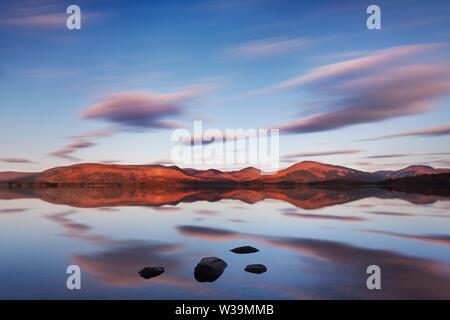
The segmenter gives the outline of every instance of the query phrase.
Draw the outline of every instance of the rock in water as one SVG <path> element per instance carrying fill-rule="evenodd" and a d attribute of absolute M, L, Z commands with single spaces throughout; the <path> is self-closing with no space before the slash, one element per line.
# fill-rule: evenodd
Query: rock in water
<path fill-rule="evenodd" d="M 252 265 L 248 265 L 245 269 L 245 271 L 252 273 L 258 274 L 265 273 L 267 270 L 266 266 L 262 264 L 250 264 Z"/>
<path fill-rule="evenodd" d="M 145 279 L 149 279 L 160 275 L 161 274 L 165 272 L 165 268 L 163 267 L 146 267 L 141 270 L 138 273 L 141 277 Z"/>
<path fill-rule="evenodd" d="M 194 275 L 195 279 L 199 282 L 213 282 L 217 280 L 222 274 L 224 270 L 227 266 L 227 263 L 221 259 L 216 257 L 203 257 L 196 267 L 195 266 Z"/>
<path fill-rule="evenodd" d="M 241 246 L 243 247 L 238 247 L 231 250 L 229 251 L 239 254 L 247 254 L 252 253 L 259 252 L 259 250 L 251 246 Z"/>

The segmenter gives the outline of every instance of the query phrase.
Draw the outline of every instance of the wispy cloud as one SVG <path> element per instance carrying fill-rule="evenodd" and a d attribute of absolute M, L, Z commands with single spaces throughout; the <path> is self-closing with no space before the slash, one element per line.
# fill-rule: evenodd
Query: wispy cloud
<path fill-rule="evenodd" d="M 406 157 L 411 155 L 409 154 L 383 154 L 379 155 L 367 156 L 366 159 L 380 159 L 389 158 L 393 158 Z"/>
<path fill-rule="evenodd" d="M 335 150 L 317 151 L 313 152 L 293 153 L 284 156 L 282 157 L 287 159 L 291 158 L 314 157 L 323 156 L 334 155 L 353 154 L 362 152 L 365 150 L 359 149 L 337 149 Z"/>
<path fill-rule="evenodd" d="M 334 99 L 328 103 L 326 111 L 305 118 L 301 118 L 286 124 L 275 126 L 285 133 L 308 133 L 332 130 L 358 124 L 379 122 L 384 120 L 423 113 L 432 110 L 434 99 L 450 93 L 450 66 L 444 62 L 436 62 L 427 64 L 410 59 L 413 55 L 423 59 L 419 54 L 439 48 L 435 43 L 426 45 L 414 45 L 398 47 L 382 50 L 363 57 L 323 66 L 315 69 L 301 76 L 258 91 L 253 93 L 264 93 L 282 90 L 290 90 L 306 86 L 310 87 L 319 94 L 326 94 Z"/>
<path fill-rule="evenodd" d="M 346 77 L 351 76 L 357 76 L 362 75 L 366 72 L 371 71 L 376 71 L 374 68 L 382 67 L 388 64 L 413 55 L 434 49 L 440 45 L 435 44 L 428 44 L 424 45 L 413 45 L 397 47 L 376 51 L 375 53 L 367 54 L 362 57 L 347 60 L 327 65 L 313 69 L 305 74 L 269 87 L 265 88 L 266 91 L 293 89 L 304 85 L 327 80 L 342 80 Z"/>
<path fill-rule="evenodd" d="M 83 142 L 74 142 L 62 148 L 49 153 L 50 156 L 61 158 L 67 160 L 74 161 L 78 161 L 81 159 L 74 156 L 73 157 L 73 153 L 80 149 L 86 148 L 90 147 L 94 145 L 93 143 Z"/>
<path fill-rule="evenodd" d="M 24 211 L 30 210 L 27 208 L 7 208 L 3 209 L 0 209 L 0 214 L 12 214 L 26 212 Z"/>
<path fill-rule="evenodd" d="M 421 155 L 435 156 L 450 155 L 450 152 L 432 152 L 430 153 L 425 153 Z"/>
<path fill-rule="evenodd" d="M 61 28 L 65 27 L 65 22 L 67 17 L 63 11 L 59 13 L 37 14 L 33 15 L 23 16 L 18 16 L 14 18 L 0 20 L 0 24 L 9 26 L 26 27 L 55 27 L 60 26 Z"/>
<path fill-rule="evenodd" d="M 60 149 L 54 151 L 49 153 L 50 156 L 57 157 L 67 160 L 72 161 L 80 161 L 81 159 L 73 155 L 77 150 L 89 148 L 97 144 L 95 141 L 97 139 L 108 137 L 116 133 L 118 131 L 113 128 L 104 128 L 90 131 L 77 135 L 67 137 L 72 141 Z"/>
<path fill-rule="evenodd" d="M 19 158 L 7 157 L 5 158 L 0 158 L 0 162 L 9 163 L 27 163 L 31 164 L 32 163 L 36 163 L 28 159 L 23 158 Z"/>
<path fill-rule="evenodd" d="M 264 39 L 243 43 L 227 50 L 228 54 L 233 57 L 248 58 L 264 58 L 292 53 L 305 49 L 313 45 L 318 40 L 314 40 L 306 38 L 271 38 L 267 39 Z"/>
<path fill-rule="evenodd" d="M 84 110 L 82 114 L 82 119 L 97 119 L 116 124 L 128 129 L 163 128 L 175 128 L 180 126 L 174 122 L 167 120 L 183 114 L 183 104 L 201 96 L 208 90 L 206 87 L 192 87 L 192 88 L 180 91 L 169 93 L 141 92 L 125 92 L 113 94 L 102 101 Z"/>
<path fill-rule="evenodd" d="M 154 161 L 150 164 L 155 165 L 174 165 L 174 162 L 170 159 L 161 159 L 159 160 Z"/>
<path fill-rule="evenodd" d="M 103 164 L 111 164 L 120 163 L 123 161 L 119 160 L 109 159 L 106 159 L 98 161 Z"/>
<path fill-rule="evenodd" d="M 387 139 L 403 137 L 419 136 L 422 137 L 433 137 L 438 136 L 449 135 L 450 133 L 450 125 L 442 125 L 444 126 L 440 126 L 422 129 L 418 130 L 402 132 L 402 133 L 386 135 L 381 136 L 362 140 L 363 141 L 371 141 Z"/>
<path fill-rule="evenodd" d="M 108 137 L 112 135 L 117 132 L 117 129 L 113 128 L 101 128 L 103 129 L 98 129 L 86 132 L 81 134 L 69 136 L 70 139 L 77 140 L 95 139 L 100 138 Z"/>
<path fill-rule="evenodd" d="M 44 1 L 22 1 L 20 2 L 12 2 L 5 7 L 2 8 L 3 14 L 0 15 L 0 26 L 23 28 L 57 28 L 62 29 L 66 28 L 66 20 L 68 16 L 66 12 L 67 5 L 60 3 Z M 93 20 L 104 17 L 107 12 L 91 11 L 82 12 L 82 21 Z"/>
<path fill-rule="evenodd" d="M 67 137 L 72 141 L 63 147 L 50 153 L 48 155 L 71 161 L 80 161 L 81 159 L 73 155 L 77 150 L 89 148 L 95 145 L 97 139 L 108 137 L 118 132 L 123 129 L 128 130 L 136 130 L 162 128 L 176 128 L 180 126 L 167 118 L 184 114 L 183 104 L 206 93 L 211 88 L 204 86 L 196 86 L 185 90 L 169 93 L 137 92 L 125 92 L 113 94 L 102 101 L 89 107 L 82 112 L 82 119 L 97 119 L 112 123 L 114 127 L 99 129 Z"/>
<path fill-rule="evenodd" d="M 28 69 L 20 71 L 19 74 L 27 78 L 38 80 L 52 80 L 70 77 L 80 74 L 80 69 L 77 68 L 76 70 L 72 69 L 52 68 L 41 68 L 37 69 Z"/>
<path fill-rule="evenodd" d="M 429 161 L 434 163 L 435 163 L 435 164 L 444 166 L 449 167 L 450 167 L 450 159 L 437 159 L 439 160 L 435 160 Z"/>

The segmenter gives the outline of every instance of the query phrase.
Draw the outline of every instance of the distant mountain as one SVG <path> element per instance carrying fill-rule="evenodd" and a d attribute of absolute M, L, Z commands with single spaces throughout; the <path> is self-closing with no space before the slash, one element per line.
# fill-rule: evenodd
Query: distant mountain
<path fill-rule="evenodd" d="M 256 180 L 267 183 L 307 183 L 338 180 L 347 180 L 367 182 L 375 180 L 370 173 L 364 172 L 340 166 L 326 164 L 310 161 L 305 161 L 293 165 L 272 175 L 262 176 Z"/>
<path fill-rule="evenodd" d="M 431 175 L 443 173 L 450 172 L 450 169 L 436 169 L 430 166 L 420 165 L 414 165 L 407 167 L 397 171 L 389 170 L 378 171 L 371 174 L 381 180 L 392 179 L 396 179 L 406 177 L 418 176 L 423 175 Z"/>
<path fill-rule="evenodd" d="M 4 182 L 28 184 L 70 184 L 79 185 L 84 184 L 103 185 L 122 184 L 120 185 L 153 184 L 163 183 L 166 184 L 183 184 L 187 182 L 191 182 L 200 181 L 201 179 L 191 176 L 185 173 L 177 167 L 167 167 L 160 165 L 117 165 L 95 164 L 87 163 L 89 164 L 78 164 L 69 166 L 52 168 L 36 174 L 25 174 L 21 176 L 16 173 L 15 175 L 0 173 L 0 181 Z"/>
<path fill-rule="evenodd" d="M 38 174 L 39 173 L 35 173 L 19 172 L 8 171 L 6 172 L 0 172 L 0 182 L 4 182 L 13 181 L 20 179 L 29 178 L 29 179 L 34 176 Z"/>
<path fill-rule="evenodd" d="M 205 170 L 187 169 L 182 169 L 176 166 L 148 165 L 113 165 L 88 163 L 54 168 L 38 173 L 0 172 L 0 183 L 4 185 L 81 185 L 175 185 L 215 183 L 230 184 L 309 184 L 335 182 L 360 183 L 370 184 L 407 177 L 448 173 L 450 169 L 437 169 L 427 166 L 412 166 L 396 171 L 380 171 L 372 173 L 339 166 L 310 161 L 303 161 L 273 174 L 263 175 L 260 170 L 251 167 L 236 171 L 222 171 L 214 169 Z"/>
<path fill-rule="evenodd" d="M 394 179 L 423 175 L 431 175 L 445 173 L 450 172 L 450 170 L 448 169 L 436 169 L 430 166 L 420 165 L 413 165 L 394 172 L 386 178 Z"/>
<path fill-rule="evenodd" d="M 222 181 L 231 181 L 235 182 L 250 181 L 254 181 L 261 177 L 261 170 L 251 167 L 249 167 L 238 171 L 230 171 L 226 172 L 215 169 L 202 170 L 198 170 L 189 168 L 182 169 L 185 173 L 191 176 L 205 180 Z"/>
<path fill-rule="evenodd" d="M 230 172 L 230 174 L 235 180 L 240 181 L 253 181 L 257 179 L 261 178 L 261 171 L 258 169 L 252 167 L 248 167 L 238 171 L 234 171 Z"/>
<path fill-rule="evenodd" d="M 182 169 L 184 170 L 182 171 L 191 176 L 199 179 L 209 181 L 207 180 L 218 181 L 234 181 L 236 180 L 230 173 L 221 171 L 216 169 L 201 170 L 191 169 Z"/>
<path fill-rule="evenodd" d="M 403 187 L 412 186 L 417 187 L 438 186 L 442 185 L 443 186 L 447 186 L 444 191 L 449 195 L 450 191 L 448 187 L 450 183 L 450 172 L 448 171 L 443 173 L 430 174 L 418 175 L 413 175 L 401 177 L 394 179 L 387 179 L 380 183 L 381 184 L 391 186 L 399 186 Z"/>

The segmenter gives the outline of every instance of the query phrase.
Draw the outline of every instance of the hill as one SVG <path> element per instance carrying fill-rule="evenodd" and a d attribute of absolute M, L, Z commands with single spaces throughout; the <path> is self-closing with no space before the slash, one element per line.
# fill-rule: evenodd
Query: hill
<path fill-rule="evenodd" d="M 431 183 L 436 180 L 435 175 L 447 181 L 450 169 L 436 169 L 426 166 L 412 166 L 396 171 L 380 171 L 372 173 L 334 165 L 310 161 L 305 161 L 293 165 L 276 173 L 268 175 L 262 175 L 260 170 L 251 167 L 236 171 L 222 171 L 214 169 L 203 170 L 189 169 L 182 169 L 176 166 L 150 165 L 115 165 L 88 163 L 54 168 L 38 173 L 0 172 L 0 184 L 10 187 L 27 186 L 49 186 L 78 185 L 82 186 L 123 185 L 184 185 L 220 183 L 224 185 L 231 184 L 312 184 L 337 183 L 376 184 L 399 179 L 412 178 L 420 176 L 427 176 L 426 183 Z M 408 184 L 417 183 L 422 180 L 409 179 L 411 180 L 398 180 Z"/>

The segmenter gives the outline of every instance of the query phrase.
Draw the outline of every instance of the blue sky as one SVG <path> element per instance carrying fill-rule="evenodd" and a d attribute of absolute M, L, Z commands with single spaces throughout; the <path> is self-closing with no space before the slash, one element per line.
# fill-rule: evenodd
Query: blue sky
<path fill-rule="evenodd" d="M 81 162 L 108 162 L 146 164 L 170 158 L 172 143 L 169 138 L 175 126 L 191 128 L 194 120 L 204 120 L 204 126 L 223 130 L 235 128 L 281 128 L 280 151 L 285 167 L 293 161 L 312 160 L 349 166 L 363 170 L 396 169 L 412 164 L 427 164 L 439 167 L 450 167 L 449 133 L 450 99 L 449 45 L 450 35 L 450 3 L 446 1 L 279 1 L 272 0 L 148 1 L 8 1 L 0 0 L 0 170 L 32 171 Z M 72 3 L 81 7 L 82 30 L 67 30 L 65 10 Z M 366 29 L 366 9 L 372 3 L 381 7 L 382 30 Z M 136 116 L 136 109 L 142 105 L 146 110 Z M 122 109 L 118 114 L 112 114 L 114 108 Z"/>

